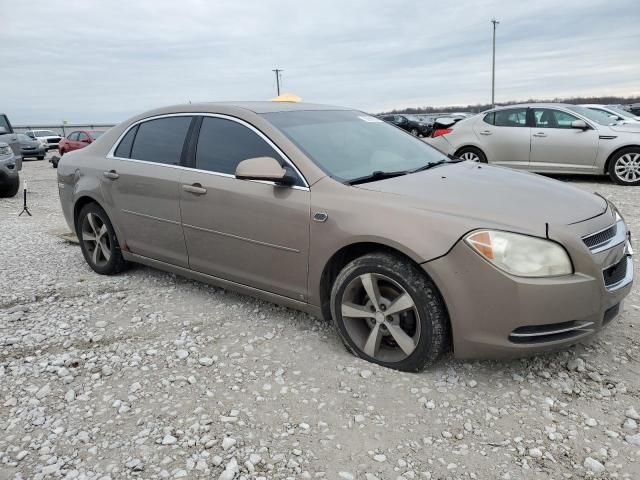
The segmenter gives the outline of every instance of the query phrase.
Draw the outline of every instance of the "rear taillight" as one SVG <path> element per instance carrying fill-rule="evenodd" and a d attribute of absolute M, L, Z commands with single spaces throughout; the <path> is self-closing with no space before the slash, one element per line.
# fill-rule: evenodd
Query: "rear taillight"
<path fill-rule="evenodd" d="M 443 129 L 436 129 L 433 134 L 433 135 L 431 136 L 436 137 L 448 134 L 452 132 L 452 129 L 450 128 L 447 128 Z"/>

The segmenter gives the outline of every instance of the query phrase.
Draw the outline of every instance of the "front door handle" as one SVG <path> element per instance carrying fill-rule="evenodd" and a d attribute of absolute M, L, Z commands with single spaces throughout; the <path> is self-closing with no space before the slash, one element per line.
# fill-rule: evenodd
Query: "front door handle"
<path fill-rule="evenodd" d="M 207 189 L 202 187 L 202 185 L 198 183 L 193 183 L 195 184 L 187 185 L 182 185 L 182 189 L 187 192 L 198 195 L 203 195 L 207 193 Z"/>
<path fill-rule="evenodd" d="M 119 174 L 114 170 L 109 170 L 111 171 L 107 171 L 103 172 L 103 176 L 110 179 L 114 180 L 119 178 Z"/>
<path fill-rule="evenodd" d="M 492 134 L 492 132 L 487 130 L 483 131 L 481 131 L 480 134 L 483 135 L 487 136 Z"/>
<path fill-rule="evenodd" d="M 535 137 L 547 137 L 547 134 L 542 132 L 539 132 L 532 135 Z"/>

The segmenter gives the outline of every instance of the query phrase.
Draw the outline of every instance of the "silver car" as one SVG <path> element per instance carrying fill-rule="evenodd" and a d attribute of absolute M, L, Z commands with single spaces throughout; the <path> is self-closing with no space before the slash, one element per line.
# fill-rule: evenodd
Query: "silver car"
<path fill-rule="evenodd" d="M 497 108 L 459 122 L 448 133 L 425 140 L 445 153 L 468 160 L 505 166 L 540 173 L 561 173 L 602 175 L 607 173 L 612 180 L 621 185 L 640 185 L 640 124 L 613 123 L 609 115 L 580 106 L 561 104 L 524 104 Z"/>

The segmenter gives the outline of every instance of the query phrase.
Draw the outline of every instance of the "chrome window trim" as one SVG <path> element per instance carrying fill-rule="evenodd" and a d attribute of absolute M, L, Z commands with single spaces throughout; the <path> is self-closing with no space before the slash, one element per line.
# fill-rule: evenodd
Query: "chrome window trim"
<path fill-rule="evenodd" d="M 132 161 L 165 166 L 207 173 L 237 179 L 234 175 L 178 165 L 174 165 L 130 158 L 116 157 L 115 152 L 121 141 L 132 128 L 142 123 L 149 121 L 163 118 L 183 116 L 195 116 L 220 118 L 233 121 L 246 127 L 255 133 L 277 152 L 302 180 L 305 186 L 294 186 L 288 187 L 296 189 L 309 190 L 309 184 L 304 176 L 291 160 L 284 153 L 277 145 L 253 125 L 239 118 L 224 114 L 220 114 L 201 112 L 180 112 L 157 115 L 138 120 L 127 127 L 125 131 L 119 136 L 107 154 L 106 158 L 111 159 Z M 276 185 L 275 182 L 269 182 L 253 180 L 248 180 L 253 182 L 264 183 Z"/>

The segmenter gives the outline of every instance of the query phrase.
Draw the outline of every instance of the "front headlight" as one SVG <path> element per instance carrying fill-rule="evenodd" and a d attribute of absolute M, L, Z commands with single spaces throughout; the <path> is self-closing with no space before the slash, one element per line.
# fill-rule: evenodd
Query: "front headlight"
<path fill-rule="evenodd" d="M 501 231 L 483 230 L 473 232 L 465 238 L 465 242 L 475 251 L 497 267 L 512 275 L 528 277 L 543 277 L 569 274 L 573 272 L 571 260 L 565 250 L 558 244 L 541 238 Z"/>
<path fill-rule="evenodd" d="M 0 146 L 0 156 L 5 156 L 12 155 L 13 152 L 10 146 Z"/>

